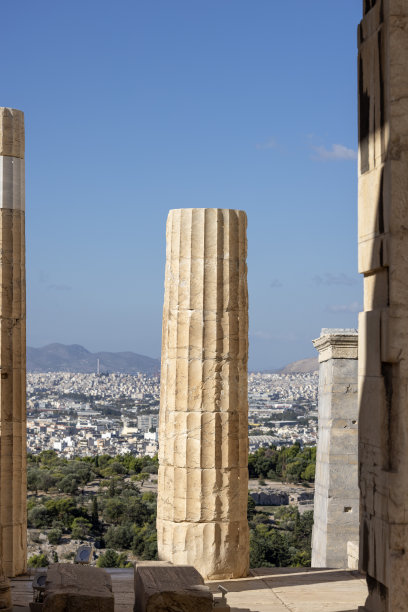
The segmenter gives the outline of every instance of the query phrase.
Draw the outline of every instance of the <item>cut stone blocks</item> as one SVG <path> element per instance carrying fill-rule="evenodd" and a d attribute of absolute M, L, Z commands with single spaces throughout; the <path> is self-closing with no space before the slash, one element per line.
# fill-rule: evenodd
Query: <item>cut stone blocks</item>
<path fill-rule="evenodd" d="M 43 608 L 44 612 L 114 612 L 114 599 L 110 577 L 103 569 L 77 564 L 54 564 L 49 567 L 45 587 L 45 595 Z"/>
<path fill-rule="evenodd" d="M 135 601 L 134 612 L 166 612 L 170 610 L 174 612 L 211 612 L 213 608 L 213 596 L 208 587 L 204 585 L 204 580 L 195 568 L 187 566 L 173 566 L 151 562 L 149 563 L 137 563 L 135 570 Z"/>
<path fill-rule="evenodd" d="M 407 484 L 408 462 L 408 289 L 408 211 L 407 202 L 408 180 L 408 81 L 406 68 L 408 60 L 408 3 L 404 0 L 365 0 L 364 17 L 358 29 L 359 64 L 359 269 L 364 275 L 364 312 L 360 316 L 359 343 L 359 484 L 361 493 L 360 550 L 359 559 L 360 569 L 366 573 L 369 593 L 365 606 L 366 612 L 401 612 L 407 610 L 408 592 L 408 494 Z"/>
<path fill-rule="evenodd" d="M 358 446 L 357 360 L 358 344 L 357 330 L 323 329 L 320 337 L 313 342 L 319 353 L 319 398 L 318 402 L 319 426 L 317 449 L 314 512 L 314 523 L 312 537 L 312 567 L 348 568 L 347 540 L 358 540 L 359 526 L 359 497 L 357 464 Z"/>
<path fill-rule="evenodd" d="M 25 401 L 26 349 L 25 324 L 26 311 L 25 278 L 25 216 L 24 161 L 24 114 L 14 109 L 0 108 L 0 374 L 0 551 L 1 563 L 5 574 L 11 577 L 24 573 L 26 569 L 26 419 Z"/>
<path fill-rule="evenodd" d="M 243 211 L 223 209 L 182 209 L 170 211 L 167 223 L 167 250 L 163 320 L 159 441 L 158 511 L 157 520 L 159 558 L 175 563 L 192 565 L 207 579 L 237 578 L 247 575 L 249 558 L 249 534 L 246 514 L 248 487 L 248 407 L 247 392 L 248 314 L 246 251 L 246 216 Z"/>

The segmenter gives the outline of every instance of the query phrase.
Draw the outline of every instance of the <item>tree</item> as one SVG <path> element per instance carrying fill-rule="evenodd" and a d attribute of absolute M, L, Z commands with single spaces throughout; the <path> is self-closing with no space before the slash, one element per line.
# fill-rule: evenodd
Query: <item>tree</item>
<path fill-rule="evenodd" d="M 49 520 L 49 516 L 47 510 L 45 506 L 41 504 L 39 504 L 28 511 L 27 520 L 28 518 L 28 526 L 36 528 L 43 528 L 48 526 Z"/>
<path fill-rule="evenodd" d="M 124 503 L 121 499 L 117 497 L 113 497 L 107 501 L 103 513 L 105 520 L 110 523 L 119 524 L 121 521 L 122 516 L 126 513 L 128 509 L 126 508 Z"/>
<path fill-rule="evenodd" d="M 108 548 L 119 549 L 129 549 L 131 548 L 134 536 L 134 530 L 132 526 L 128 524 L 129 525 L 110 526 L 107 531 L 105 538 L 106 545 Z"/>
<path fill-rule="evenodd" d="M 255 513 L 256 504 L 251 495 L 248 492 L 248 499 L 247 512 L 247 516 L 248 520 L 251 520 L 253 517 Z"/>
<path fill-rule="evenodd" d="M 92 527 L 95 531 L 99 531 L 100 526 L 99 519 L 99 514 L 97 497 L 95 495 L 92 500 L 92 510 L 91 519 Z"/>
<path fill-rule="evenodd" d="M 105 554 L 101 554 L 96 563 L 97 567 L 104 568 L 117 568 L 132 567 L 132 564 L 128 562 L 126 553 L 118 553 L 111 549 L 108 549 Z"/>
<path fill-rule="evenodd" d="M 72 525 L 72 538 L 81 540 L 89 536 L 92 526 L 90 522 L 84 518 L 78 517 L 73 520 Z"/>

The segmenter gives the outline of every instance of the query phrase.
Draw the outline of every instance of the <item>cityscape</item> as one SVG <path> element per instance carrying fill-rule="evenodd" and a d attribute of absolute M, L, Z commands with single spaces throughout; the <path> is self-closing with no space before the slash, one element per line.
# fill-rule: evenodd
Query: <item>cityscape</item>
<path fill-rule="evenodd" d="M 158 424 L 160 385 L 159 375 L 138 374 L 134 375 L 117 373 L 104 374 L 92 373 L 47 372 L 47 373 L 27 373 L 27 451 L 35 455 L 44 450 L 53 450 L 65 458 L 92 456 L 100 454 L 118 455 L 130 453 L 136 456 L 154 456 L 158 450 Z M 249 421 L 249 451 L 253 452 L 260 447 L 273 444 L 279 447 L 298 442 L 302 445 L 315 445 L 317 428 L 317 398 L 318 372 L 307 373 L 249 373 L 248 380 Z"/>

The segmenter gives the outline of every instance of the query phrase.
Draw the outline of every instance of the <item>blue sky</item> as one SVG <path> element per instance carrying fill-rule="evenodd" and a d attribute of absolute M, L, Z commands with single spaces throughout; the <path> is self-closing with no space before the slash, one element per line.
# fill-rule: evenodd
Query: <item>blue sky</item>
<path fill-rule="evenodd" d="M 39 347 L 50 342 L 79 343 L 91 350 L 131 350 L 151 356 L 160 355 L 165 245 L 165 225 L 168 209 L 183 207 L 243 208 L 248 214 L 250 325 L 250 369 L 267 369 L 316 354 L 310 340 L 318 336 L 321 327 L 355 327 L 362 300 L 362 283 L 357 273 L 357 169 L 356 28 L 361 16 L 361 2 L 354 0 L 285 1 L 271 0 L 69 0 L 24 1 L 2 5 L 2 61 L 0 105 L 23 109 L 26 117 L 26 172 L 28 311 L 28 344 Z"/>

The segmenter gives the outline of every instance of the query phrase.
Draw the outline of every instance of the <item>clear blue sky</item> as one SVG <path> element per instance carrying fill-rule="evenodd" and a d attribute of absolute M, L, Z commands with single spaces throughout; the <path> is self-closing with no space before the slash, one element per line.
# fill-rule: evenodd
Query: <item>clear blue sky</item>
<path fill-rule="evenodd" d="M 0 105 L 21 108 L 26 115 L 27 261 L 28 285 L 28 344 L 38 347 L 51 342 L 80 343 L 90 350 L 129 350 L 158 357 L 160 353 L 165 247 L 165 223 L 168 209 L 183 207 L 220 207 L 245 209 L 249 218 L 250 367 L 267 369 L 316 354 L 310 341 L 319 335 L 321 327 L 355 327 L 363 293 L 356 263 L 357 171 L 356 27 L 361 17 L 361 2 L 354 0 L 290 0 L 71 0 L 67 2 L 25 0 L 2 5 L 2 59 Z"/>

